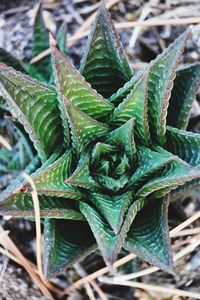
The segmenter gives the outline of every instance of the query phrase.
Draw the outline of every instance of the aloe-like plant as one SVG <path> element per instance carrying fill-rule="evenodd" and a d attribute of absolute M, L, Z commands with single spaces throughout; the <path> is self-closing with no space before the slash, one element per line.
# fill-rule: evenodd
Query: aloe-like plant
<path fill-rule="evenodd" d="M 190 111 L 200 77 L 200 64 L 196 63 L 177 70 L 189 33 L 189 29 L 143 70 L 134 75 L 117 36 L 111 20 L 103 4 L 93 25 L 81 63 L 80 74 L 56 46 L 56 42 L 51 38 L 51 51 L 56 87 L 48 86 L 1 63 L 0 68 L 0 81 L 2 94 L 16 114 L 28 134 L 38 154 L 25 170 L 31 177 L 35 184 L 39 197 L 41 216 L 44 220 L 44 271 L 47 279 L 52 277 L 99 247 L 107 265 L 111 267 L 122 247 L 163 270 L 173 273 L 173 269 L 167 220 L 167 210 L 171 192 L 183 190 L 199 184 L 200 174 L 200 135 L 186 131 Z M 0 214 L 34 218 L 34 213 L 30 184 L 20 175 L 0 196 Z"/>

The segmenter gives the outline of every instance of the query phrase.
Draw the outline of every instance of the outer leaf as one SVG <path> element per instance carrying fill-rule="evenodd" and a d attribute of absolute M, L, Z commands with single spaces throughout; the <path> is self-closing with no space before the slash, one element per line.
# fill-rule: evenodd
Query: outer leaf
<path fill-rule="evenodd" d="M 183 185 L 174 190 L 173 189 L 170 193 L 170 200 L 173 201 L 180 199 L 182 198 L 180 197 L 184 197 L 184 198 L 196 195 L 198 195 L 199 191 L 200 183 L 200 179 L 193 179 L 192 181 L 188 182 L 187 182 Z"/>
<path fill-rule="evenodd" d="M 5 63 L 6 65 L 11 66 L 15 69 L 19 71 L 24 71 L 23 64 L 23 62 L 14 57 L 9 53 L 3 49 L 1 47 L 0 50 L 0 61 L 1 63 Z"/>
<path fill-rule="evenodd" d="M 90 142 L 96 138 L 108 132 L 108 127 L 102 123 L 99 122 L 86 115 L 86 114 L 81 111 L 69 101 L 65 99 L 64 100 L 66 109 L 69 122 L 71 128 L 72 138 L 72 143 L 74 150 L 78 152 L 80 154 L 83 150 L 88 144 Z"/>
<path fill-rule="evenodd" d="M 95 250 L 96 248 L 95 242 L 90 230 L 86 222 L 65 220 L 46 219 L 44 225 L 44 233 L 45 241 L 44 254 L 45 252 L 44 261 L 44 272 L 47 280 L 69 267 Z"/>
<path fill-rule="evenodd" d="M 93 89 L 91 87 L 80 74 L 63 55 L 53 44 L 53 41 L 51 44 L 53 62 L 56 81 L 59 93 L 64 96 L 66 99 L 70 101 L 82 111 L 86 114 L 93 118 L 97 119 L 101 117 L 105 116 L 113 110 L 113 106 Z M 65 110 L 64 105 L 62 95 L 61 97 L 61 101 L 60 105 L 62 110 Z"/>
<path fill-rule="evenodd" d="M 47 218 L 64 219 L 81 220 L 85 219 L 81 213 L 74 210 L 70 207 L 66 199 L 54 198 L 50 197 L 40 196 L 39 198 L 40 212 L 41 218 Z M 22 193 L 12 197 L 4 202 L 0 202 L 0 214 L 6 216 L 10 215 L 16 217 L 35 218 L 35 213 L 32 198 L 33 196 Z"/>
<path fill-rule="evenodd" d="M 172 126 L 181 129 L 186 129 L 188 124 L 192 104 L 196 97 L 197 89 L 200 82 L 200 63 L 197 63 L 190 65 L 181 69 L 177 71 L 177 76 L 174 82 L 174 87 L 173 87 L 169 105 L 167 119 L 167 123 Z"/>
<path fill-rule="evenodd" d="M 56 40 L 59 48 L 63 54 L 67 55 L 68 50 L 67 47 L 67 39 L 66 41 L 67 35 L 67 25 L 64 21 L 63 24 L 60 26 L 56 36 Z"/>
<path fill-rule="evenodd" d="M 148 91 L 149 101 L 149 113 L 150 127 L 152 131 L 152 137 L 162 144 L 165 140 L 166 122 L 168 103 L 173 85 L 173 81 L 175 77 L 176 73 L 176 69 L 179 62 L 189 34 L 188 30 L 179 37 L 160 55 L 150 64 L 149 71 L 149 81 L 148 85 L 149 89 Z"/>
<path fill-rule="evenodd" d="M 111 267 L 116 258 L 116 257 L 120 250 L 122 245 L 118 237 L 103 220 L 100 216 L 92 207 L 87 204 L 83 202 L 80 205 L 80 209 L 88 221 L 92 231 L 95 237 L 102 254 L 106 264 L 110 267 Z"/>
<path fill-rule="evenodd" d="M 134 129 L 135 134 L 139 141 L 141 143 L 145 145 L 149 143 L 149 139 L 150 139 L 148 122 L 147 111 L 147 96 L 148 98 L 147 90 L 148 86 L 147 81 L 148 79 L 146 74 L 138 81 L 133 90 L 125 99 L 115 110 L 111 119 L 111 124 L 113 123 L 119 125 L 121 125 L 128 121 L 134 117 L 135 124 Z"/>
<path fill-rule="evenodd" d="M 59 159 L 52 163 L 47 164 L 46 168 L 44 165 L 39 169 L 38 169 L 36 173 L 32 175 L 32 178 L 34 182 L 37 189 L 38 194 L 43 195 L 55 196 L 60 197 L 64 197 L 72 199 L 80 199 L 81 195 L 81 193 L 77 190 L 71 187 L 64 182 L 71 172 L 72 155 L 70 151 L 68 151 L 59 158 Z M 28 185 L 25 185 L 26 189 L 29 190 Z"/>
<path fill-rule="evenodd" d="M 15 195 L 21 192 L 25 192 L 23 188 L 25 180 L 22 174 L 21 174 L 16 178 L 12 182 L 0 195 L 0 203 L 9 199 L 9 201 L 11 201 Z M 24 172 L 30 175 L 32 173 L 37 169 L 40 164 L 40 161 L 38 157 L 35 157 L 34 160 L 29 163 L 29 165 L 25 168 Z"/>
<path fill-rule="evenodd" d="M 200 135 L 182 130 L 177 129 L 169 126 L 167 126 L 166 138 L 167 138 L 165 147 L 171 152 L 173 153 L 191 165 L 195 167 L 200 165 Z"/>
<path fill-rule="evenodd" d="M 23 125 L 34 145 L 42 161 L 46 160 L 54 150 L 56 145 L 62 145 L 62 128 L 58 110 L 57 107 L 57 103 L 56 94 L 54 90 L 39 82 L 8 67 L 2 64 L 0 66 L 0 87 L 3 94 L 8 103 L 15 112 L 19 120 Z"/>
<path fill-rule="evenodd" d="M 154 192 L 155 192 L 154 196 L 159 198 L 159 197 L 163 196 L 172 190 L 185 183 L 194 179 L 196 179 L 200 177 L 200 169 L 194 168 L 177 158 L 177 159 L 173 161 L 165 167 L 161 173 L 142 187 L 137 193 L 136 196 L 140 198 L 146 197 Z"/>
<path fill-rule="evenodd" d="M 124 194 L 116 196 L 112 196 L 94 193 L 92 193 L 91 198 L 91 199 L 100 211 L 116 234 L 118 233 L 123 222 L 125 214 L 127 211 L 130 204 L 132 200 L 132 194 L 133 193 L 129 192 Z"/>
<path fill-rule="evenodd" d="M 80 70 L 83 75 L 86 79 L 92 86 L 95 89 L 106 98 L 112 95 L 117 89 L 121 87 L 129 80 L 132 75 L 132 71 L 127 60 L 123 49 L 118 38 L 111 20 L 109 15 L 103 4 L 101 5 L 100 10 L 92 28 L 88 41 L 86 48 L 86 51 L 83 56 L 81 63 Z"/>
<path fill-rule="evenodd" d="M 124 248 L 129 251 L 136 254 L 138 256 L 161 269 L 170 273 L 173 273 L 173 266 L 170 245 L 169 233 L 167 221 L 167 211 L 168 203 L 167 199 L 159 199 L 161 200 L 152 201 L 141 210 L 133 222 L 125 242 Z"/>
<path fill-rule="evenodd" d="M 44 24 L 44 22 L 42 14 L 42 7 L 41 2 L 38 6 L 34 24 L 33 41 L 33 47 L 32 52 L 33 56 L 35 56 L 39 54 L 50 47 L 49 46 L 48 32 Z M 29 66 L 28 70 L 30 75 L 40 80 L 42 78 L 43 78 L 48 81 L 50 77 L 51 71 L 51 62 L 50 55 L 49 55 L 37 62 L 32 65 Z"/>
<path fill-rule="evenodd" d="M 135 186 L 146 180 L 146 179 L 160 169 L 164 166 L 171 162 L 171 161 L 175 159 L 174 155 L 166 151 L 161 151 L 161 149 L 157 147 L 158 152 L 153 151 L 145 147 L 140 147 L 138 148 L 139 158 L 139 165 L 135 172 L 134 173 L 130 181 L 131 185 Z"/>

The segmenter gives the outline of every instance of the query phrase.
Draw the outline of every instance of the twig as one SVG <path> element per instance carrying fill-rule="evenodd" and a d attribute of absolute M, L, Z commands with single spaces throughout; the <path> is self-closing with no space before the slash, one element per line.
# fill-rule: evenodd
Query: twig
<path fill-rule="evenodd" d="M 198 219 L 200 218 L 200 211 L 198 212 L 194 215 L 185 221 L 180 224 L 170 231 L 170 236 L 172 237 L 179 232 L 194 222 Z"/>
<path fill-rule="evenodd" d="M 41 291 L 49 300 L 53 300 L 53 298 L 49 291 L 44 284 L 36 274 L 30 265 L 27 260 L 13 242 L 8 235 L 5 235 L 3 239 L 1 237 L 0 242 L 0 244 L 4 246 L 3 247 L 7 249 L 18 259 L 25 269 L 32 279 L 33 281 L 38 287 Z M 4 232 L 4 230 L 2 226 L 0 226 L 0 233 Z"/>
<path fill-rule="evenodd" d="M 194 235 L 200 233 L 200 228 L 192 228 L 190 229 L 182 230 L 179 232 L 171 234 L 171 237 L 174 237 L 172 238 L 177 237 L 185 236 Z"/>
<path fill-rule="evenodd" d="M 139 26 L 143 27 L 162 26 L 169 25 L 173 26 L 177 26 L 193 24 L 199 24 L 200 22 L 200 18 L 198 17 L 193 17 L 195 18 L 191 18 L 171 19 L 162 20 L 160 19 L 155 19 L 151 20 L 130 22 L 124 22 L 115 24 L 115 28 L 117 29 L 121 29 L 132 28 Z M 75 34 L 68 38 L 68 48 L 70 48 L 74 43 L 76 41 L 87 36 L 89 32 L 87 31 L 77 30 Z M 38 55 L 31 59 L 30 64 L 34 64 L 51 53 L 49 47 L 48 49 L 42 52 Z"/>
<path fill-rule="evenodd" d="M 27 180 L 30 185 L 32 189 L 31 194 L 33 202 L 35 214 L 36 233 L 36 251 L 37 265 L 40 277 L 44 282 L 44 277 L 42 267 L 42 259 L 41 240 L 42 242 L 41 235 L 41 225 L 40 212 L 39 201 L 37 191 L 34 183 L 32 179 L 28 174 L 24 173 L 23 172 L 23 177 Z"/>
<path fill-rule="evenodd" d="M 198 293 L 193 292 L 185 291 L 178 289 L 166 287 L 161 286 L 142 283 L 135 282 L 129 281 L 122 281 L 119 283 L 112 283 L 117 285 L 127 286 L 135 288 L 143 289 L 144 290 L 148 290 L 152 291 L 165 293 L 180 296 L 185 297 L 189 297 L 195 299 L 200 299 L 200 294 Z M 113 282 L 107 278 L 106 283 L 111 283 Z"/>
<path fill-rule="evenodd" d="M 98 285 L 94 280 L 92 280 L 89 282 L 94 289 L 98 293 L 99 297 L 103 300 L 108 300 L 108 299 L 104 293 Z M 77 273 L 83 278 L 86 276 L 87 276 L 87 274 L 80 264 L 78 262 L 74 267 Z M 86 284 L 85 287 L 87 288 Z"/>
<path fill-rule="evenodd" d="M 105 274 L 110 271 L 108 267 L 105 267 L 101 269 L 79 280 L 74 283 L 63 291 L 63 294 L 69 293 L 75 289 L 78 288 L 87 282 L 89 282 L 92 280 L 96 279 L 96 278 Z M 132 254 L 130 254 L 117 261 L 113 264 L 113 268 L 116 268 L 122 265 L 123 265 L 136 257 L 136 255 Z"/>
<path fill-rule="evenodd" d="M 95 300 L 95 297 L 92 290 L 91 285 L 90 287 L 91 282 L 89 283 L 87 282 L 84 286 L 85 289 L 90 300 Z M 74 268 L 78 275 L 82 277 L 84 277 L 85 272 L 84 271 L 80 264 L 76 263 L 78 264 L 74 265 Z"/>
<path fill-rule="evenodd" d="M 1 144 L 10 151 L 12 151 L 12 147 L 11 146 L 8 142 L 4 137 L 0 135 L 0 144 Z"/>
<path fill-rule="evenodd" d="M 9 251 L 4 249 L 5 248 L 0 247 L 0 253 L 6 256 L 13 261 L 18 264 L 22 266 L 23 267 L 24 267 L 23 263 L 14 255 Z M 47 288 L 53 292 L 58 294 L 59 295 L 63 294 L 62 293 L 61 290 L 57 288 L 49 282 L 46 282 L 44 283 Z M 37 266 L 27 259 L 26 259 L 29 264 L 34 272 L 37 274 L 39 274 Z M 1 239 L 1 234 L 0 237 Z"/>

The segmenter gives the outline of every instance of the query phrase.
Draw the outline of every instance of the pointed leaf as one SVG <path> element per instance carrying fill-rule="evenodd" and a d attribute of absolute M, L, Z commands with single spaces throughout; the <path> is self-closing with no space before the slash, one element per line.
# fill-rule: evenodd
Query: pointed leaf
<path fill-rule="evenodd" d="M 189 35 L 190 31 L 188 30 L 179 37 L 161 54 L 153 61 L 151 63 L 149 69 L 148 91 L 149 103 L 149 114 L 150 128 L 152 132 L 152 138 L 156 139 L 161 145 L 165 140 L 166 122 L 167 110 L 171 91 L 173 86 L 173 82 L 176 74 L 176 70 L 179 62 L 181 58 L 182 53 Z"/>
<path fill-rule="evenodd" d="M 98 137 L 99 137 L 108 132 L 108 127 L 102 123 L 99 122 L 86 115 L 86 114 L 81 111 L 69 101 L 65 99 L 64 100 L 64 101 L 70 126 L 71 127 L 72 139 L 72 143 L 75 150 L 80 154 L 90 141 Z"/>
<path fill-rule="evenodd" d="M 53 63 L 56 81 L 59 93 L 64 96 L 69 101 L 70 101 L 82 111 L 89 116 L 96 119 L 105 116 L 113 110 L 113 106 L 99 94 L 94 90 L 91 87 L 74 67 L 53 44 L 53 42 L 51 43 L 52 55 Z M 62 110 L 64 105 L 62 96 L 60 101 L 61 101 L 60 105 Z"/>
<path fill-rule="evenodd" d="M 128 121 L 132 118 L 134 118 L 134 124 L 135 122 L 134 131 L 135 135 L 138 139 L 140 143 L 144 144 L 144 145 L 149 143 L 150 136 L 149 135 L 149 130 L 147 112 L 147 100 L 148 96 L 147 92 L 148 86 L 147 82 L 148 78 L 146 74 L 138 81 L 133 90 L 125 99 L 115 110 L 111 119 L 111 124 L 122 125 Z"/>
<path fill-rule="evenodd" d="M 169 232 L 167 221 L 167 213 L 168 203 L 167 199 L 161 199 L 154 201 L 152 201 L 141 210 L 133 222 L 124 245 L 124 248 L 132 253 L 134 253 L 138 256 L 161 269 L 170 273 L 173 273 L 173 267 L 171 249 L 170 245 Z"/>
<path fill-rule="evenodd" d="M 35 80 L 2 64 L 0 66 L 0 88 L 4 97 L 8 103 L 15 112 L 19 120 L 23 125 L 34 145 L 42 161 L 46 160 L 54 150 L 56 145 L 62 145 L 62 132 L 61 121 L 59 116 L 59 112 L 57 108 L 57 103 L 56 94 L 54 90 Z"/>
<path fill-rule="evenodd" d="M 49 45 L 48 32 L 44 24 L 44 22 L 42 14 L 42 7 L 41 2 L 38 6 L 34 23 L 33 30 L 33 44 L 32 55 L 33 57 L 38 55 L 42 52 L 49 48 Z M 32 65 L 29 65 L 28 70 L 30 75 L 35 78 L 39 80 L 43 78 L 47 81 L 49 80 L 51 72 L 51 60 L 50 55 L 48 55 L 41 60 L 37 62 Z"/>
<path fill-rule="evenodd" d="M 39 200 L 40 212 L 41 218 L 50 218 L 63 219 L 80 220 L 84 219 L 83 215 L 79 212 L 78 212 L 71 208 L 67 202 L 67 199 L 63 199 L 52 197 L 39 196 Z M 32 197 L 33 196 L 22 193 L 20 193 L 3 202 L 0 202 L 0 215 L 7 216 L 21 217 L 30 218 L 35 218 L 35 212 Z"/>
<path fill-rule="evenodd" d="M 44 258 L 44 271 L 46 279 L 50 279 L 51 278 L 62 271 L 71 266 L 78 261 L 82 259 L 96 249 L 95 241 L 89 228 L 86 222 L 65 220 L 46 219 L 44 225 L 44 237 L 45 241 L 44 250 L 45 255 Z"/>
<path fill-rule="evenodd" d="M 154 196 L 158 198 L 163 196 L 172 190 L 185 183 L 194 179 L 199 178 L 200 178 L 200 169 L 196 168 L 194 168 L 183 161 L 177 158 L 177 159 L 166 165 L 166 166 L 163 170 L 158 176 L 151 180 L 146 184 L 137 192 L 136 196 L 140 198 L 145 197 L 146 197 L 154 192 Z"/>
<path fill-rule="evenodd" d="M 139 160 L 139 165 L 135 172 L 134 173 L 130 181 L 130 184 L 134 186 L 138 185 L 140 183 L 148 178 L 148 176 L 152 176 L 153 173 L 157 171 L 170 162 L 175 159 L 174 155 L 166 151 L 161 151 L 161 149 L 157 147 L 157 152 L 149 149 L 145 147 L 140 147 L 138 148 Z"/>
<path fill-rule="evenodd" d="M 99 163 L 102 156 L 108 154 L 110 154 L 116 150 L 116 148 L 114 146 L 107 144 L 99 142 L 94 146 L 94 147 L 92 151 L 92 163 L 97 164 Z"/>
<path fill-rule="evenodd" d="M 44 165 L 39 169 L 31 176 L 35 184 L 38 194 L 42 195 L 46 195 L 60 197 L 64 197 L 72 199 L 78 199 L 81 197 L 81 193 L 77 190 L 75 188 L 71 187 L 64 182 L 71 172 L 72 154 L 69 150 L 68 152 L 64 153 L 61 157 L 54 162 L 47 164 L 46 168 Z M 29 190 L 29 185 L 25 185 L 25 189 Z"/>
<path fill-rule="evenodd" d="M 63 24 L 60 26 L 58 31 L 56 37 L 57 44 L 59 48 L 64 55 L 67 55 L 68 50 L 67 47 L 67 25 L 64 21 Z"/>
<path fill-rule="evenodd" d="M 126 58 L 124 51 L 118 38 L 112 22 L 110 17 L 104 5 L 101 5 L 100 9 L 93 26 L 90 34 L 86 48 L 86 51 L 83 56 L 81 63 L 80 70 L 87 82 L 89 82 L 92 86 L 95 89 L 106 98 L 112 95 L 117 89 L 121 87 L 129 80 L 132 75 L 132 71 Z"/>
<path fill-rule="evenodd" d="M 0 197 L 0 203 L 4 201 L 11 200 L 16 194 L 23 193 L 24 191 L 24 185 L 25 179 L 23 175 L 24 174 L 19 174 L 19 176 L 15 178 L 10 185 L 8 185 L 6 189 L 1 192 Z M 35 157 L 29 164 L 25 169 L 24 172 L 29 175 L 33 173 L 38 167 L 40 165 L 40 161 L 38 157 Z"/>
<path fill-rule="evenodd" d="M 167 119 L 167 123 L 172 126 L 181 129 L 186 129 L 188 124 L 191 109 L 193 101 L 196 99 L 197 88 L 200 82 L 200 63 L 196 63 L 178 70 L 171 96 L 169 104 Z"/>
<path fill-rule="evenodd" d="M 183 130 L 181 130 L 168 126 L 167 125 L 166 140 L 166 146 L 167 150 L 168 150 L 176 155 L 191 165 L 195 167 L 200 165 L 200 134 L 196 134 L 191 132 L 187 132 Z"/>
<path fill-rule="evenodd" d="M 111 177 L 108 175 L 97 174 L 95 177 L 96 179 L 99 183 L 102 186 L 106 189 L 111 191 L 116 192 L 120 190 L 125 187 L 125 185 L 129 182 L 129 178 L 128 174 L 125 173 L 118 178 Z"/>
<path fill-rule="evenodd" d="M 133 118 L 131 119 L 120 127 L 109 133 L 106 137 L 106 141 L 111 144 L 118 145 L 124 149 L 132 164 L 136 156 L 136 148 L 134 138 L 134 120 Z"/>
<path fill-rule="evenodd" d="M 92 193 L 91 198 L 91 199 L 100 211 L 116 234 L 118 233 L 123 222 L 125 214 L 127 211 L 130 204 L 132 200 L 132 194 L 133 193 L 129 192 L 118 196 L 112 196 L 94 193 Z"/>
<path fill-rule="evenodd" d="M 80 205 L 80 209 L 81 211 L 88 221 L 92 231 L 95 237 L 106 264 L 110 267 L 111 267 L 115 260 L 117 255 L 119 252 L 121 248 L 122 244 L 119 242 L 118 237 L 103 220 L 99 214 L 92 207 L 87 204 L 83 202 Z"/>
<path fill-rule="evenodd" d="M 89 165 L 90 160 L 90 156 L 87 154 L 83 154 L 80 159 L 78 165 L 76 169 L 72 174 L 65 182 L 66 184 L 73 185 L 81 187 L 88 189 L 94 188 L 98 187 L 98 185 L 90 174 Z"/>

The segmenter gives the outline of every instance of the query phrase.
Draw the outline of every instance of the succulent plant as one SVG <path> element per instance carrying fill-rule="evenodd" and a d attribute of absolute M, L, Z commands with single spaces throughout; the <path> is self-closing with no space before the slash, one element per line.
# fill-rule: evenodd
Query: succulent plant
<path fill-rule="evenodd" d="M 107 265 L 111 267 L 122 247 L 167 272 L 173 272 L 167 217 L 168 202 L 174 193 L 199 184 L 200 172 L 200 135 L 186 131 L 190 110 L 195 97 L 200 75 L 200 64 L 197 63 L 177 70 L 190 30 L 184 33 L 142 71 L 134 75 L 120 43 L 109 15 L 103 4 L 93 25 L 81 63 L 80 74 L 56 46 L 56 42 L 51 38 L 51 51 L 56 87 L 48 86 L 1 63 L 0 68 L 0 82 L 3 95 L 23 125 L 37 151 L 37 155 L 25 170 L 34 181 L 39 197 L 41 216 L 44 220 L 44 271 L 47 278 L 52 277 L 85 256 L 99 248 Z M 30 185 L 21 175 L 0 195 L 0 214 L 34 218 L 34 213 Z"/>

